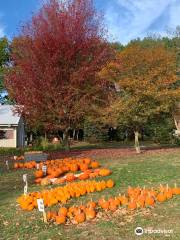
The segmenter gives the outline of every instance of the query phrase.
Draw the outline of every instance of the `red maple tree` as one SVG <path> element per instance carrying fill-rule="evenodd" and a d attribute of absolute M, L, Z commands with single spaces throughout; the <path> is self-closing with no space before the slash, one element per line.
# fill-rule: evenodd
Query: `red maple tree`
<path fill-rule="evenodd" d="M 96 11 L 91 0 L 69 0 L 65 1 L 53 0 L 49 0 L 48 3 L 44 4 L 37 14 L 33 15 L 31 21 L 25 24 L 22 28 L 21 34 L 12 41 L 12 56 L 13 66 L 6 76 L 6 86 L 10 95 L 16 102 L 18 106 L 16 110 L 24 115 L 25 119 L 33 126 L 41 125 L 46 129 L 60 129 L 64 131 L 66 141 L 68 129 L 75 127 L 85 116 L 95 109 L 97 104 L 105 104 L 104 100 L 107 96 L 107 81 L 98 79 L 98 73 L 107 62 L 112 53 L 105 39 L 105 33 L 102 21 L 102 17 Z"/>

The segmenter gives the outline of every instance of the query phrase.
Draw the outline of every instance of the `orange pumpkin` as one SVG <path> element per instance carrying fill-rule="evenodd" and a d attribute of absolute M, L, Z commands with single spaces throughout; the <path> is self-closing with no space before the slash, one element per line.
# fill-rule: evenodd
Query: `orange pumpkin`
<path fill-rule="evenodd" d="M 114 181 L 110 179 L 106 182 L 106 186 L 109 188 L 112 188 L 114 185 Z"/>
<path fill-rule="evenodd" d="M 36 178 L 42 178 L 43 176 L 43 171 L 41 170 L 37 170 L 37 172 L 36 170 L 34 174 Z"/>
<path fill-rule="evenodd" d="M 86 171 L 88 168 L 88 164 L 84 164 L 86 163 L 82 164 L 84 163 L 80 164 L 80 170 L 82 171 Z"/>
<path fill-rule="evenodd" d="M 100 168 L 99 175 L 102 176 L 107 176 L 111 174 L 111 171 L 109 169 L 103 168 L 101 170 Z"/>
<path fill-rule="evenodd" d="M 161 194 L 160 192 L 157 196 L 157 200 L 160 202 L 164 202 L 166 199 L 166 195 L 165 194 L 161 192 Z"/>
<path fill-rule="evenodd" d="M 75 221 L 77 224 L 82 223 L 83 223 L 86 219 L 85 213 L 80 210 L 79 210 L 77 214 L 75 216 Z"/>
<path fill-rule="evenodd" d="M 145 204 L 148 206 L 154 206 L 155 203 L 154 198 L 149 195 L 150 196 L 147 196 L 145 200 Z"/>
<path fill-rule="evenodd" d="M 69 173 L 66 175 L 66 180 L 69 182 L 71 182 L 75 180 L 77 178 L 73 175 L 75 174 Z"/>
<path fill-rule="evenodd" d="M 95 208 L 96 206 L 96 202 L 92 201 L 91 201 L 87 203 L 87 207 L 90 208 Z"/>
<path fill-rule="evenodd" d="M 55 219 L 56 223 L 59 224 L 65 224 L 66 222 L 66 217 L 65 216 L 61 214 L 61 215 L 56 216 Z"/>
<path fill-rule="evenodd" d="M 19 168 L 19 164 L 17 163 L 15 163 L 14 166 L 15 169 L 18 169 Z"/>
<path fill-rule="evenodd" d="M 85 173 L 82 174 L 78 176 L 80 177 L 77 177 L 81 180 L 85 180 L 89 178 L 89 174 Z"/>
<path fill-rule="evenodd" d="M 74 163 L 75 164 L 71 164 L 70 167 L 70 171 L 74 172 L 78 171 L 78 165 Z"/>
<path fill-rule="evenodd" d="M 91 161 L 91 168 L 98 168 L 100 166 L 98 162 L 97 161 L 93 161 L 92 163 Z"/>
<path fill-rule="evenodd" d="M 85 210 L 86 218 L 87 220 L 92 219 L 94 219 L 96 216 L 96 211 L 92 208 L 86 208 Z"/>
<path fill-rule="evenodd" d="M 61 207 L 58 212 L 58 215 L 64 215 L 66 218 L 68 210 L 66 207 Z"/>
<path fill-rule="evenodd" d="M 131 210 L 135 210 L 137 207 L 137 205 L 134 199 L 130 199 L 132 200 L 128 203 L 128 209 Z"/>

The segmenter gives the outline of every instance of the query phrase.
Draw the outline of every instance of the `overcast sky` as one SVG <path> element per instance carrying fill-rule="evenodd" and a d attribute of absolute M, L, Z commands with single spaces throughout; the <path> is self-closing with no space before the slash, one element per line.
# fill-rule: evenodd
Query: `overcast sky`
<path fill-rule="evenodd" d="M 105 21 L 109 31 L 109 40 L 114 41 L 119 41 L 124 44 L 135 38 L 147 36 L 146 34 L 159 33 L 163 35 L 166 33 L 166 29 L 170 28 L 174 28 L 178 25 L 180 25 L 180 0 L 94 0 L 97 9 L 104 12 Z M 0 37 L 6 35 L 10 38 L 18 34 L 19 27 L 23 22 L 28 20 L 33 12 L 37 11 L 41 4 L 41 0 L 0 0 Z"/>

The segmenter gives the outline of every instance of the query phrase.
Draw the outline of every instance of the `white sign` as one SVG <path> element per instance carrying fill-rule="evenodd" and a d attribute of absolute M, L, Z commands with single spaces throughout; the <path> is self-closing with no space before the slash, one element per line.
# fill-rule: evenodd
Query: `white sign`
<path fill-rule="evenodd" d="M 27 187 L 28 189 L 27 183 L 24 187 L 24 195 L 27 195 Z"/>
<path fill-rule="evenodd" d="M 39 163 L 36 164 L 36 169 L 39 170 Z"/>
<path fill-rule="evenodd" d="M 44 164 L 42 167 L 43 174 L 46 176 L 47 168 L 46 164 L 45 166 Z"/>
<path fill-rule="evenodd" d="M 26 184 L 27 182 L 27 174 L 23 174 L 23 180 Z"/>
<path fill-rule="evenodd" d="M 9 169 L 9 163 L 7 159 L 5 163 L 6 164 L 8 171 Z"/>
<path fill-rule="evenodd" d="M 40 212 L 44 212 L 45 211 L 44 208 L 44 204 L 43 199 L 37 199 L 38 209 Z"/>

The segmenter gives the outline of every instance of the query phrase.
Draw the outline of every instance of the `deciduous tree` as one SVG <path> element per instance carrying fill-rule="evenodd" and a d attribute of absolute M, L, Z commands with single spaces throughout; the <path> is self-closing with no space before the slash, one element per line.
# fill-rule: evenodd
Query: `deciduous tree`
<path fill-rule="evenodd" d="M 16 101 L 18 106 L 17 111 L 23 114 L 27 121 L 32 125 L 40 125 L 47 129 L 59 129 L 64 130 L 65 142 L 67 142 L 69 128 L 75 128 L 78 123 L 83 119 L 85 115 L 91 113 L 95 105 L 104 105 L 106 96 L 106 87 L 107 85 L 105 80 L 100 80 L 97 74 L 107 62 L 112 54 L 108 44 L 105 39 L 105 33 L 102 21 L 102 17 L 96 11 L 91 0 L 69 0 L 65 1 L 53 0 L 49 0 L 38 13 L 33 16 L 31 21 L 23 27 L 20 35 L 13 41 L 12 48 L 12 57 L 14 66 L 6 77 L 6 85 L 10 94 Z"/>
<path fill-rule="evenodd" d="M 177 80 L 176 71 L 176 54 L 172 51 L 168 51 L 163 45 L 154 45 L 146 47 L 136 43 L 126 48 L 122 51 L 117 53 L 116 58 L 105 67 L 100 73 L 100 75 L 115 83 L 119 87 L 115 98 L 112 102 L 110 107 L 107 110 L 107 114 L 103 115 L 105 120 L 117 125 L 121 124 L 133 129 L 135 137 L 135 146 L 138 153 L 140 152 L 139 141 L 139 131 L 150 118 L 154 118 L 162 113 L 173 112 L 176 101 L 180 98 L 180 91 L 179 87 L 174 87 Z"/>

